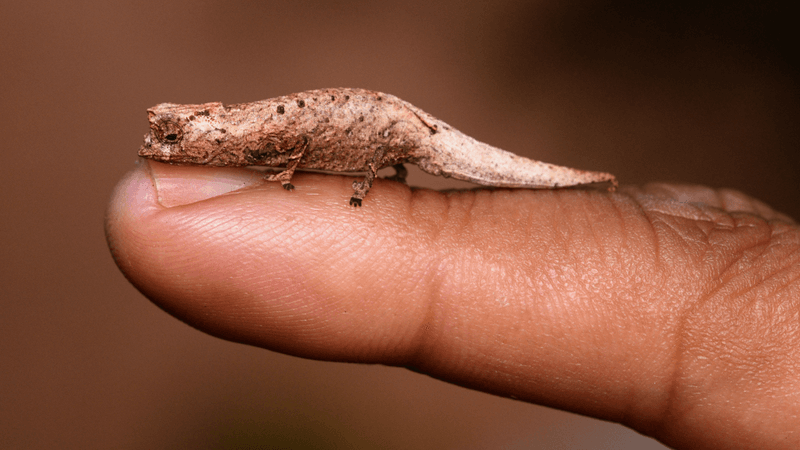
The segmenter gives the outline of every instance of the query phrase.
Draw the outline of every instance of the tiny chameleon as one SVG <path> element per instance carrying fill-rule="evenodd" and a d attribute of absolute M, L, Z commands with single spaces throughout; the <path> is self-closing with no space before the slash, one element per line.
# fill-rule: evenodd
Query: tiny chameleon
<path fill-rule="evenodd" d="M 360 207 L 380 168 L 392 166 L 396 173 L 389 179 L 404 182 L 407 174 L 404 163 L 414 163 L 425 172 L 488 186 L 515 188 L 554 188 L 593 183 L 609 183 L 612 192 L 618 185 L 615 177 L 608 173 L 579 170 L 528 159 L 475 140 L 407 102 L 388 94 L 362 89 L 336 88 L 306 91 L 262 101 L 227 105 L 217 102 L 201 104 L 181 104 L 163 103 L 148 109 L 150 129 L 139 152 L 140 156 L 172 164 L 221 166 L 267 166 L 286 169 L 265 176 L 268 181 L 279 181 L 286 190 L 294 190 L 291 180 L 296 169 L 301 168 L 337 172 L 367 172 L 363 181 L 353 181 L 354 192 L 349 205 Z"/>

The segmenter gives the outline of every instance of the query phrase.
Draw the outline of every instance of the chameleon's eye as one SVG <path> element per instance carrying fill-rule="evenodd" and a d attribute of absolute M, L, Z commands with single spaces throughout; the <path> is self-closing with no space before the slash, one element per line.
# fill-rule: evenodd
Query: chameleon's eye
<path fill-rule="evenodd" d="M 155 123 L 153 129 L 156 137 L 160 142 L 168 144 L 174 144 L 180 141 L 183 136 L 183 132 L 181 128 L 177 123 L 170 119 L 164 118 Z"/>

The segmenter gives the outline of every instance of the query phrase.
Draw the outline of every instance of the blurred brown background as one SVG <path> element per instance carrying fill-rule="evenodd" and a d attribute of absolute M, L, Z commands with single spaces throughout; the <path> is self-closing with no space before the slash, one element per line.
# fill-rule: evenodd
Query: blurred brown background
<path fill-rule="evenodd" d="M 105 205 L 113 185 L 133 164 L 147 126 L 145 109 L 158 103 L 246 102 L 319 87 L 363 87 L 396 94 L 484 142 L 544 161 L 618 174 L 621 182 L 680 181 L 741 189 L 800 219 L 797 62 L 790 24 L 793 14 L 776 3 L 688 3 L 646 7 L 634 1 L 531 2 L 331 1 L 296 2 L 218 1 L 32 1 L 0 4 L 0 130 L 2 138 L 2 257 L 0 313 L 0 448 L 10 448 L 292 448 L 663 448 L 657 443 L 619 426 L 459 388 L 402 369 L 308 361 L 212 338 L 186 326 L 154 307 L 122 277 L 107 252 L 102 226 Z M 441 181 L 415 171 L 409 183 L 434 188 Z"/>

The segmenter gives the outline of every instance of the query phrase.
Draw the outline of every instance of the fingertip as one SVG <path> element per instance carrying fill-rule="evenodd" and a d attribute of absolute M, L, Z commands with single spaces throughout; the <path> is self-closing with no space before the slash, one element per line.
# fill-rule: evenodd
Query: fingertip
<path fill-rule="evenodd" d="M 154 180 L 150 175 L 146 162 L 138 160 L 135 168 L 125 174 L 113 189 L 106 213 L 106 232 L 109 237 L 116 225 L 121 222 L 129 222 L 159 208 Z"/>

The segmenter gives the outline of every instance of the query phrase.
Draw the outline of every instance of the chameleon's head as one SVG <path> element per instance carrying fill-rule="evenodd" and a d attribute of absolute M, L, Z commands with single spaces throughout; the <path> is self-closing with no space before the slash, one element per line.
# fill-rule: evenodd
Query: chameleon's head
<path fill-rule="evenodd" d="M 141 156 L 163 162 L 178 164 L 206 164 L 213 156 L 214 142 L 227 131 L 222 127 L 217 126 L 216 118 L 224 114 L 224 106 L 220 103 L 210 103 L 194 105 L 182 105 L 167 103 L 163 103 L 147 110 L 149 118 L 150 131 L 144 138 L 144 142 L 137 153 Z"/>

